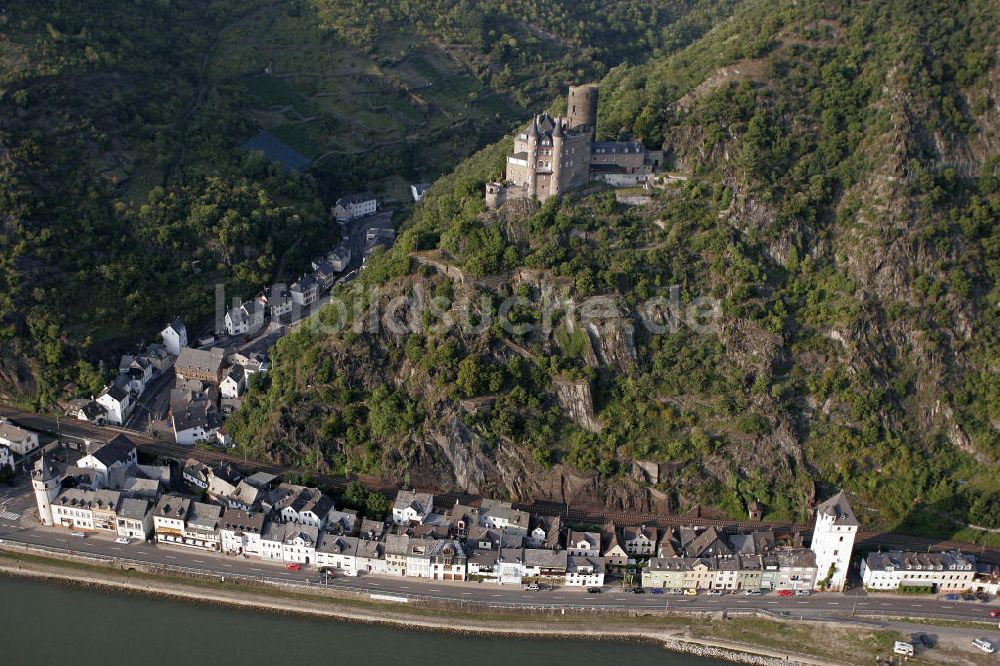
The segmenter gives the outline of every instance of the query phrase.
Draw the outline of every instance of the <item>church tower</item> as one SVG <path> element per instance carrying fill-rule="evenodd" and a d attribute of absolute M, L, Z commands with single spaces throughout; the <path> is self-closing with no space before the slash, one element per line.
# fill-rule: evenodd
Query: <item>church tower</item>
<path fill-rule="evenodd" d="M 840 492 L 819 505 L 816 510 L 816 520 L 810 548 L 815 553 L 817 569 L 815 588 L 833 591 L 840 591 L 844 589 L 859 524 L 844 492 Z"/>
<path fill-rule="evenodd" d="M 59 492 L 60 483 L 52 467 L 48 464 L 43 454 L 36 463 L 31 475 L 32 483 L 38 509 L 39 518 L 43 525 L 51 526 L 53 522 L 51 503 Z"/>

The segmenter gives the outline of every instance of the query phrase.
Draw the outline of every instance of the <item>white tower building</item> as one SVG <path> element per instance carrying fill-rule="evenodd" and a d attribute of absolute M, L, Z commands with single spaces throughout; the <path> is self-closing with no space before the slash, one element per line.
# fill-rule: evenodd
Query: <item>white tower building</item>
<path fill-rule="evenodd" d="M 46 461 L 44 454 L 37 462 L 31 476 L 38 510 L 39 518 L 44 525 L 49 526 L 53 525 L 51 503 L 59 492 L 60 482 L 53 469 Z"/>
<path fill-rule="evenodd" d="M 815 553 L 817 569 L 815 588 L 833 591 L 842 591 L 845 585 L 859 523 L 843 491 L 839 493 L 819 505 L 816 510 L 816 521 L 812 537 L 811 550 Z"/>

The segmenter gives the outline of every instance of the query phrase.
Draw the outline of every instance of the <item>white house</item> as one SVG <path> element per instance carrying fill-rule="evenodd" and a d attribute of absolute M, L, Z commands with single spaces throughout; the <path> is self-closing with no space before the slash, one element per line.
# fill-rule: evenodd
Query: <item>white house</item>
<path fill-rule="evenodd" d="M 566 586 L 599 587 L 604 586 L 605 570 L 604 562 L 600 558 L 572 556 L 568 558 L 566 571 L 564 579 Z"/>
<path fill-rule="evenodd" d="M 175 318 L 175 320 L 160 332 L 165 347 L 169 354 L 175 356 L 179 356 L 181 349 L 188 346 L 188 338 L 186 328 L 184 324 L 179 318 Z"/>
<path fill-rule="evenodd" d="M 244 368 L 239 365 L 233 365 L 229 369 L 226 375 L 223 379 L 220 385 L 220 392 L 223 399 L 237 399 L 242 396 L 246 388 L 246 374 Z"/>
<path fill-rule="evenodd" d="M 265 501 L 265 507 L 278 514 L 282 522 L 312 526 L 322 530 L 325 526 L 328 514 L 334 507 L 334 502 L 317 488 L 310 488 L 293 484 L 282 483 L 273 491 L 269 495 Z"/>
<path fill-rule="evenodd" d="M 75 488 L 62 489 L 51 503 L 53 525 L 77 530 L 100 531 L 117 533 L 117 508 L 121 498 L 120 492 L 105 490 L 83 490 Z"/>
<path fill-rule="evenodd" d="M 482 499 L 478 514 L 479 525 L 488 527 L 505 528 L 511 530 L 520 530 L 526 535 L 529 527 L 530 515 L 525 511 L 513 509 L 511 503 L 492 499 Z"/>
<path fill-rule="evenodd" d="M 265 318 L 265 305 L 255 299 L 251 299 L 237 307 L 233 307 L 226 313 L 225 320 L 226 331 L 230 336 L 254 334 L 262 328 Z"/>
<path fill-rule="evenodd" d="M 189 391 L 182 389 L 172 389 L 170 397 L 170 412 L 175 439 L 178 444 L 194 445 L 200 440 L 206 440 L 215 437 L 222 423 L 221 415 L 210 397 L 204 393 Z"/>
<path fill-rule="evenodd" d="M 102 487 L 107 487 L 109 483 L 109 473 L 111 469 L 118 467 L 127 467 L 138 464 L 137 450 L 134 444 L 124 435 L 118 435 L 111 440 L 98 447 L 78 460 L 77 466 L 86 469 L 92 469 L 96 472 L 98 484 Z"/>
<path fill-rule="evenodd" d="M 327 260 L 332 268 L 338 272 L 342 272 L 346 270 L 350 263 L 352 255 L 350 246 L 346 242 L 342 242 L 333 250 L 327 255 Z"/>
<path fill-rule="evenodd" d="M 363 216 L 373 214 L 377 211 L 377 200 L 374 194 L 370 192 L 363 192 L 342 197 L 337 200 L 331 212 L 335 219 L 342 224 Z"/>
<path fill-rule="evenodd" d="M 353 576 L 358 575 L 357 554 L 359 539 L 355 537 L 324 533 L 319 536 L 319 541 L 316 547 L 315 556 L 315 562 L 317 566 L 323 566 L 335 568 L 341 570 L 344 575 Z"/>
<path fill-rule="evenodd" d="M 128 390 L 116 384 L 112 384 L 104 389 L 97 399 L 97 403 L 103 407 L 107 414 L 107 422 L 117 425 L 123 425 L 130 414 L 133 406 L 132 395 Z"/>
<path fill-rule="evenodd" d="M 290 286 L 290 293 L 294 304 L 305 308 L 315 302 L 318 296 L 319 286 L 315 279 L 310 275 L 305 275 Z"/>
<path fill-rule="evenodd" d="M 626 527 L 622 528 L 622 538 L 624 549 L 629 555 L 647 557 L 656 554 L 657 532 L 656 528 L 642 526 L 640 527 Z"/>
<path fill-rule="evenodd" d="M 816 520 L 810 548 L 815 554 L 817 573 L 815 583 L 817 589 L 826 589 L 832 591 L 842 591 L 845 585 L 854 544 L 859 525 L 856 517 L 843 491 L 841 491 L 816 507 Z"/>
<path fill-rule="evenodd" d="M 284 549 L 285 527 L 283 523 L 272 521 L 265 521 L 260 538 L 260 558 L 268 560 L 282 561 L 284 556 Z"/>
<path fill-rule="evenodd" d="M 286 524 L 283 541 L 282 558 L 284 562 L 304 564 L 311 564 L 316 562 L 316 548 L 319 537 L 319 529 L 310 525 Z"/>
<path fill-rule="evenodd" d="M 600 533 L 596 532 L 582 532 L 574 530 L 570 532 L 567 543 L 567 552 L 569 556 L 588 557 L 597 558 L 600 554 L 600 543 L 601 545 Z"/>
<path fill-rule="evenodd" d="M 0 445 L 7 447 L 11 453 L 21 456 L 27 456 L 39 447 L 39 441 L 38 434 L 16 425 L 12 421 L 0 419 Z"/>
<path fill-rule="evenodd" d="M 411 194 L 415 202 L 418 202 L 422 200 L 431 186 L 429 183 L 416 183 L 410 185 Z"/>
<path fill-rule="evenodd" d="M 5 467 L 9 467 L 12 473 L 15 468 L 14 460 L 9 448 L 5 445 L 0 445 L 0 472 Z"/>
<path fill-rule="evenodd" d="M 183 537 L 188 513 L 193 500 L 174 495 L 164 494 L 156 505 L 153 514 L 153 523 L 155 539 L 160 543 L 183 544 Z"/>
<path fill-rule="evenodd" d="M 394 524 L 403 525 L 414 523 L 422 524 L 431 512 L 433 505 L 433 495 L 426 493 L 419 493 L 412 490 L 399 490 L 392 511 L 392 517 Z"/>
<path fill-rule="evenodd" d="M 974 555 L 957 551 L 930 553 L 892 551 L 871 553 L 861 562 L 861 574 L 864 587 L 869 590 L 898 590 L 901 586 L 926 588 L 930 591 L 964 591 L 971 587 L 976 575 L 976 561 Z"/>
<path fill-rule="evenodd" d="M 221 551 L 226 554 L 243 555 L 260 555 L 261 534 L 264 528 L 265 516 L 262 512 L 251 514 L 239 509 L 227 508 L 218 522 Z"/>
<path fill-rule="evenodd" d="M 82 403 L 76 411 L 76 415 L 78 420 L 90 422 L 99 424 L 103 424 L 107 419 L 107 411 L 98 403 L 94 400 L 89 400 Z"/>
<path fill-rule="evenodd" d="M 122 537 L 146 540 L 153 535 L 152 504 L 144 499 L 132 497 L 122 497 L 117 510 L 117 534 Z"/>

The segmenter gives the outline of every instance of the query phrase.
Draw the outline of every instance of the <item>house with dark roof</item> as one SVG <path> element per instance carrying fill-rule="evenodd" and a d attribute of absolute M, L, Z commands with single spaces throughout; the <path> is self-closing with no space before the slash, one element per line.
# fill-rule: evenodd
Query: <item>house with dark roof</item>
<path fill-rule="evenodd" d="M 80 458 L 77 463 L 77 467 L 95 470 L 100 487 L 105 487 L 109 486 L 109 472 L 112 468 L 119 467 L 127 468 L 137 464 L 137 450 L 133 442 L 124 435 L 118 435 L 107 443 L 99 445 L 86 455 Z"/>

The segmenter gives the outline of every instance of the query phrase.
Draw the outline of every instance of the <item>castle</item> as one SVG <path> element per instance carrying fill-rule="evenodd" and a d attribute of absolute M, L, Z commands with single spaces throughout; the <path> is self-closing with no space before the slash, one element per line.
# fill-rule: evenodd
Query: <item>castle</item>
<path fill-rule="evenodd" d="M 505 181 L 486 184 L 486 202 L 489 208 L 497 208 L 507 200 L 524 198 L 544 201 L 594 180 L 599 180 L 615 186 L 632 186 L 641 184 L 662 165 L 663 151 L 649 151 L 639 141 L 595 142 L 598 106 L 598 88 L 592 85 L 569 87 L 567 99 L 567 117 L 553 117 L 546 113 L 534 116 L 530 124 L 515 136 L 513 153 L 507 157 Z"/>

